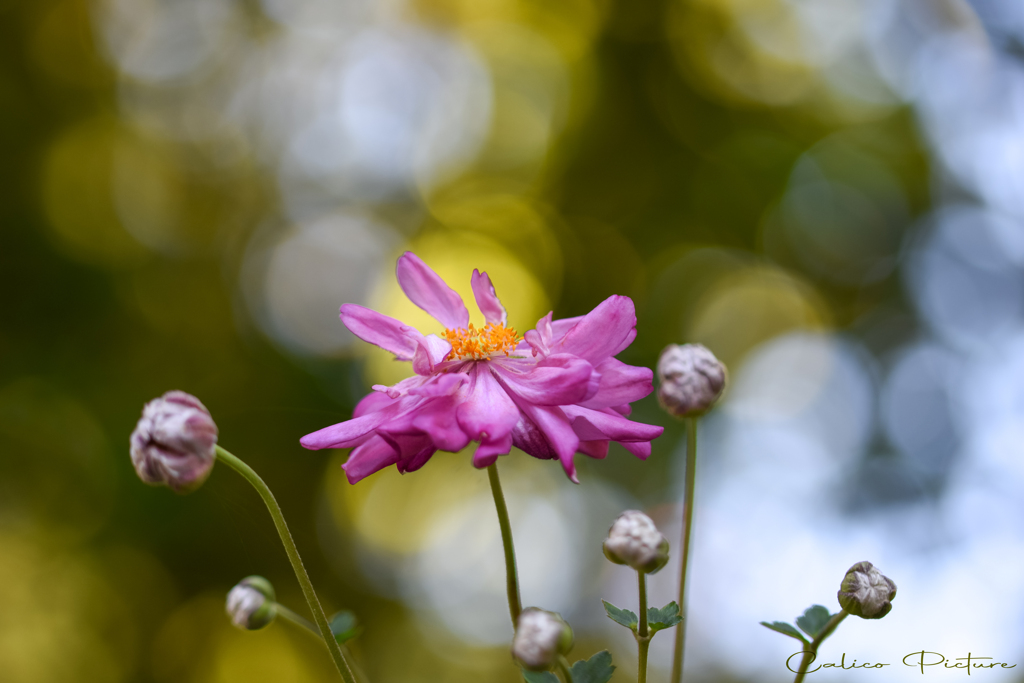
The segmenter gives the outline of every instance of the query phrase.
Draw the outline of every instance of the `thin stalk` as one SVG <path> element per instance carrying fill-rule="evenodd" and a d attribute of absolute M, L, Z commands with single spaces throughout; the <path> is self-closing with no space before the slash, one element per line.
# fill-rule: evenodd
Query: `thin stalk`
<path fill-rule="evenodd" d="M 670 683 L 682 683 L 683 671 L 686 629 L 688 624 L 687 616 L 686 585 L 691 535 L 694 497 L 697 433 L 697 418 L 687 418 L 687 448 L 681 546 L 681 558 L 679 598 L 680 613 L 682 620 L 675 630 L 674 655 Z"/>
<path fill-rule="evenodd" d="M 563 676 L 565 683 L 575 683 L 572 675 L 571 668 L 567 660 L 564 656 L 558 656 L 557 665 Z"/>
<path fill-rule="evenodd" d="M 804 651 L 804 655 L 797 673 L 794 683 L 801 683 L 806 673 L 807 669 L 816 657 L 817 651 L 822 642 L 834 632 L 839 625 L 849 614 L 844 610 L 832 616 L 831 618 L 809 645 L 809 649 Z"/>
<path fill-rule="evenodd" d="M 321 635 L 316 625 L 308 620 L 280 603 L 275 603 L 277 612 L 280 616 L 312 633 L 316 637 L 320 639 Z"/>
<path fill-rule="evenodd" d="M 490 485 L 494 500 L 501 531 L 506 569 L 508 604 L 513 627 L 515 629 L 518 618 L 522 610 L 514 546 L 510 521 L 506 504 L 499 478 L 496 463 L 492 463 L 487 468 Z"/>
<path fill-rule="evenodd" d="M 638 683 L 646 683 L 647 675 L 647 663 L 649 646 L 651 638 L 648 627 L 647 590 L 647 577 L 646 573 L 638 571 L 639 609 L 639 624 L 636 638 L 638 645 Z"/>
<path fill-rule="evenodd" d="M 293 569 L 324 641 L 343 680 L 347 683 L 356 683 L 350 665 L 331 631 L 325 614 L 302 562 L 281 510 L 275 498 L 267 485 L 247 464 L 218 445 L 216 448 L 217 458 L 236 471 L 254 487 L 263 499 L 273 520 Z"/>

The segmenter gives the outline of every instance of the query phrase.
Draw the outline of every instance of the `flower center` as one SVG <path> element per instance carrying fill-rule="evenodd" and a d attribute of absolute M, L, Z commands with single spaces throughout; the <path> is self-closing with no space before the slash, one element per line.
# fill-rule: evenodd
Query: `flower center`
<path fill-rule="evenodd" d="M 519 340 L 516 330 L 501 323 L 488 323 L 478 330 L 471 323 L 468 328 L 446 329 L 443 337 L 451 344 L 452 349 L 445 360 L 486 359 L 494 355 L 501 353 L 508 356 L 515 347 Z"/>

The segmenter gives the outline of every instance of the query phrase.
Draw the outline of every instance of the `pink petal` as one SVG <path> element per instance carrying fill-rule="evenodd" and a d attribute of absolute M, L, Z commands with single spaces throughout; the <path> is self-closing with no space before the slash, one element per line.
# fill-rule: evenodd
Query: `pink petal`
<path fill-rule="evenodd" d="M 525 373 L 513 370 L 511 366 L 500 361 L 491 362 L 499 378 L 509 391 L 529 403 L 537 405 L 562 405 L 574 403 L 583 400 L 592 389 L 591 382 L 593 368 L 587 361 L 568 354 L 556 354 L 543 359 Z"/>
<path fill-rule="evenodd" d="M 423 337 L 419 342 L 413 358 L 413 371 L 420 375 L 428 375 L 435 372 L 437 364 L 443 362 L 445 358 L 452 348 L 450 343 L 433 334 Z"/>
<path fill-rule="evenodd" d="M 424 435 L 399 437 L 398 441 L 400 453 L 400 458 L 396 464 L 400 473 L 412 472 L 421 468 L 437 450 L 433 445 L 429 437 Z"/>
<path fill-rule="evenodd" d="M 552 406 L 529 405 L 517 400 L 521 409 L 544 435 L 552 450 L 560 461 L 568 477 L 575 483 L 579 483 L 577 478 L 573 461 L 573 457 L 581 441 L 574 431 L 561 408 Z"/>
<path fill-rule="evenodd" d="M 456 414 L 458 424 L 470 439 L 482 442 L 497 441 L 503 440 L 510 434 L 520 417 L 519 409 L 491 373 L 487 363 L 478 363 L 473 371 L 471 383 L 465 399 L 458 407 Z"/>
<path fill-rule="evenodd" d="M 406 295 L 412 302 L 440 322 L 446 328 L 453 329 L 467 327 L 469 320 L 468 311 L 459 295 L 453 290 L 431 269 L 417 256 L 411 252 L 405 252 L 398 260 L 396 271 L 399 284 Z"/>
<path fill-rule="evenodd" d="M 534 422 L 522 414 L 512 433 L 513 445 L 530 455 L 539 459 L 553 459 L 558 457 L 543 433 Z"/>
<path fill-rule="evenodd" d="M 482 273 L 474 269 L 471 279 L 471 284 L 478 307 L 488 323 L 497 324 L 504 324 L 508 321 L 506 311 L 497 297 L 493 286 L 487 273 Z"/>
<path fill-rule="evenodd" d="M 596 365 L 595 369 L 600 375 L 597 391 L 592 397 L 579 403 L 584 407 L 596 409 L 622 405 L 641 399 L 653 391 L 653 373 L 651 369 L 644 367 L 630 366 L 614 358 L 607 358 Z"/>
<path fill-rule="evenodd" d="M 353 412 L 353 418 L 358 418 L 370 413 L 379 411 L 395 403 L 394 399 L 385 394 L 374 391 L 366 396 L 358 403 Z"/>
<path fill-rule="evenodd" d="M 661 435 L 664 430 L 663 427 L 634 422 L 618 415 L 576 406 L 563 406 L 565 413 L 571 421 L 573 430 L 582 440 L 595 440 L 606 439 L 621 442 L 630 442 L 649 441 Z"/>
<path fill-rule="evenodd" d="M 581 441 L 578 449 L 579 452 L 596 459 L 603 459 L 607 456 L 610 442 L 606 440 L 594 440 L 592 441 Z"/>
<path fill-rule="evenodd" d="M 300 440 L 300 444 L 307 449 L 316 450 L 326 448 L 342 448 L 351 447 L 359 444 L 363 438 L 394 417 L 399 406 L 404 401 L 400 400 L 382 409 L 368 413 L 356 418 L 330 426 L 304 436 Z"/>
<path fill-rule="evenodd" d="M 343 304 L 340 310 L 340 319 L 350 331 L 361 339 L 393 353 L 400 360 L 411 360 L 416 351 L 418 341 L 423 335 L 415 329 L 395 319 L 356 304 Z"/>
<path fill-rule="evenodd" d="M 650 455 L 652 451 L 651 442 L 623 442 L 619 444 L 632 454 L 642 460 L 646 460 Z"/>
<path fill-rule="evenodd" d="M 429 435 L 433 443 L 438 449 L 453 452 L 457 452 L 466 446 L 470 439 L 459 426 L 456 417 L 456 412 L 458 401 L 455 396 L 434 399 L 417 411 L 412 421 L 413 427 Z"/>
<path fill-rule="evenodd" d="M 560 341 L 552 346 L 552 351 L 574 354 L 594 363 L 598 363 L 608 357 L 613 356 L 625 349 L 635 337 L 636 317 L 633 303 L 628 297 L 613 295 L 600 304 L 570 329 Z"/>
<path fill-rule="evenodd" d="M 411 395 L 430 397 L 447 396 L 457 391 L 465 382 L 469 380 L 469 375 L 462 373 L 445 373 L 447 374 L 436 375 L 430 380 L 417 387 L 408 390 Z"/>
<path fill-rule="evenodd" d="M 563 338 L 572 328 L 582 320 L 586 316 L 576 316 L 576 317 L 554 320 L 550 322 L 551 330 L 551 341 L 556 342 Z"/>
<path fill-rule="evenodd" d="M 512 437 L 510 433 L 502 439 L 498 440 L 483 442 L 477 447 L 472 460 L 474 466 L 481 469 L 487 467 L 495 462 L 500 455 L 508 454 L 512 446 Z"/>
<path fill-rule="evenodd" d="M 390 465 L 398 463 L 399 452 L 381 437 L 375 437 L 352 451 L 347 461 L 342 467 L 350 484 L 354 484 L 366 477 Z"/>
<path fill-rule="evenodd" d="M 524 340 L 532 349 L 532 355 L 536 357 L 539 355 L 543 357 L 549 355 L 553 335 L 551 322 L 553 313 L 549 312 L 543 317 L 538 322 L 535 329 L 527 331 L 524 335 Z"/>

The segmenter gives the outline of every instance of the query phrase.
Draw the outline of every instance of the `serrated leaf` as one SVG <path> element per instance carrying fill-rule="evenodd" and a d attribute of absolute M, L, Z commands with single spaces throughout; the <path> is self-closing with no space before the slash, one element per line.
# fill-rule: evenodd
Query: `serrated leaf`
<path fill-rule="evenodd" d="M 828 609 L 820 605 L 813 605 L 806 610 L 804 614 L 796 619 L 797 626 L 812 638 L 816 637 L 822 629 L 827 624 L 831 617 Z"/>
<path fill-rule="evenodd" d="M 619 608 L 606 601 L 602 600 L 607 614 L 612 620 L 634 631 L 638 628 L 639 617 L 631 611 Z"/>
<path fill-rule="evenodd" d="M 659 609 L 659 608 L 648 607 L 648 617 L 649 629 L 652 634 L 658 631 L 670 628 L 680 623 L 683 619 L 681 614 L 679 605 L 674 601 Z"/>
<path fill-rule="evenodd" d="M 616 667 L 612 663 L 612 657 L 609 651 L 605 650 L 597 653 L 587 660 L 579 660 L 571 667 L 574 683 L 608 683 Z"/>
<path fill-rule="evenodd" d="M 529 683 L 560 683 L 558 678 L 553 673 L 544 671 L 540 672 L 535 672 L 524 670 L 522 672 L 525 680 Z"/>
<path fill-rule="evenodd" d="M 337 613 L 331 617 L 329 624 L 332 633 L 339 644 L 342 644 L 356 637 L 363 631 L 354 612 L 346 610 Z"/>
<path fill-rule="evenodd" d="M 763 620 L 760 624 L 772 630 L 797 639 L 805 644 L 809 644 L 802 634 L 794 627 L 790 623 L 776 621 L 770 623 Z"/>

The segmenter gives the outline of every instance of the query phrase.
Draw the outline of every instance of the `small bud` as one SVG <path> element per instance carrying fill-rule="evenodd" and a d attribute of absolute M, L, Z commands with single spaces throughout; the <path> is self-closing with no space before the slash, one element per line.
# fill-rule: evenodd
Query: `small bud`
<path fill-rule="evenodd" d="M 617 564 L 625 564 L 642 573 L 654 574 L 667 564 L 669 557 L 669 542 L 658 530 L 651 519 L 641 511 L 629 510 L 624 512 L 615 520 L 603 545 L 604 554 L 611 561 Z"/>
<path fill-rule="evenodd" d="M 658 361 L 657 370 L 659 381 L 658 397 L 660 405 L 668 412 L 677 417 L 697 417 L 708 411 L 720 397 L 726 382 L 726 368 L 705 346 L 697 344 L 676 345 L 672 344 L 664 349 Z"/>
<path fill-rule="evenodd" d="M 871 563 L 866 561 L 857 563 L 850 568 L 843 579 L 838 595 L 839 603 L 846 612 L 867 619 L 879 619 L 888 614 L 892 607 L 891 602 L 896 596 L 897 588 L 893 581 L 879 572 Z"/>
<path fill-rule="evenodd" d="M 532 671 L 544 671 L 552 668 L 559 656 L 567 654 L 572 648 L 574 639 L 573 631 L 559 614 L 539 609 L 531 606 L 521 612 L 517 621 L 516 630 L 512 643 L 512 656 L 525 669 Z"/>
<path fill-rule="evenodd" d="M 227 596 L 226 611 L 233 624 L 240 629 L 257 630 L 269 625 L 277 615 L 275 591 L 269 581 L 261 576 L 251 576 L 244 579 L 231 589 Z"/>
<path fill-rule="evenodd" d="M 186 493 L 199 487 L 205 480 L 213 467 L 218 430 L 209 412 L 197 398 L 181 391 L 170 391 L 146 404 L 141 417 L 130 438 L 131 459 L 140 478 L 148 484 L 168 486 L 177 493 Z"/>

